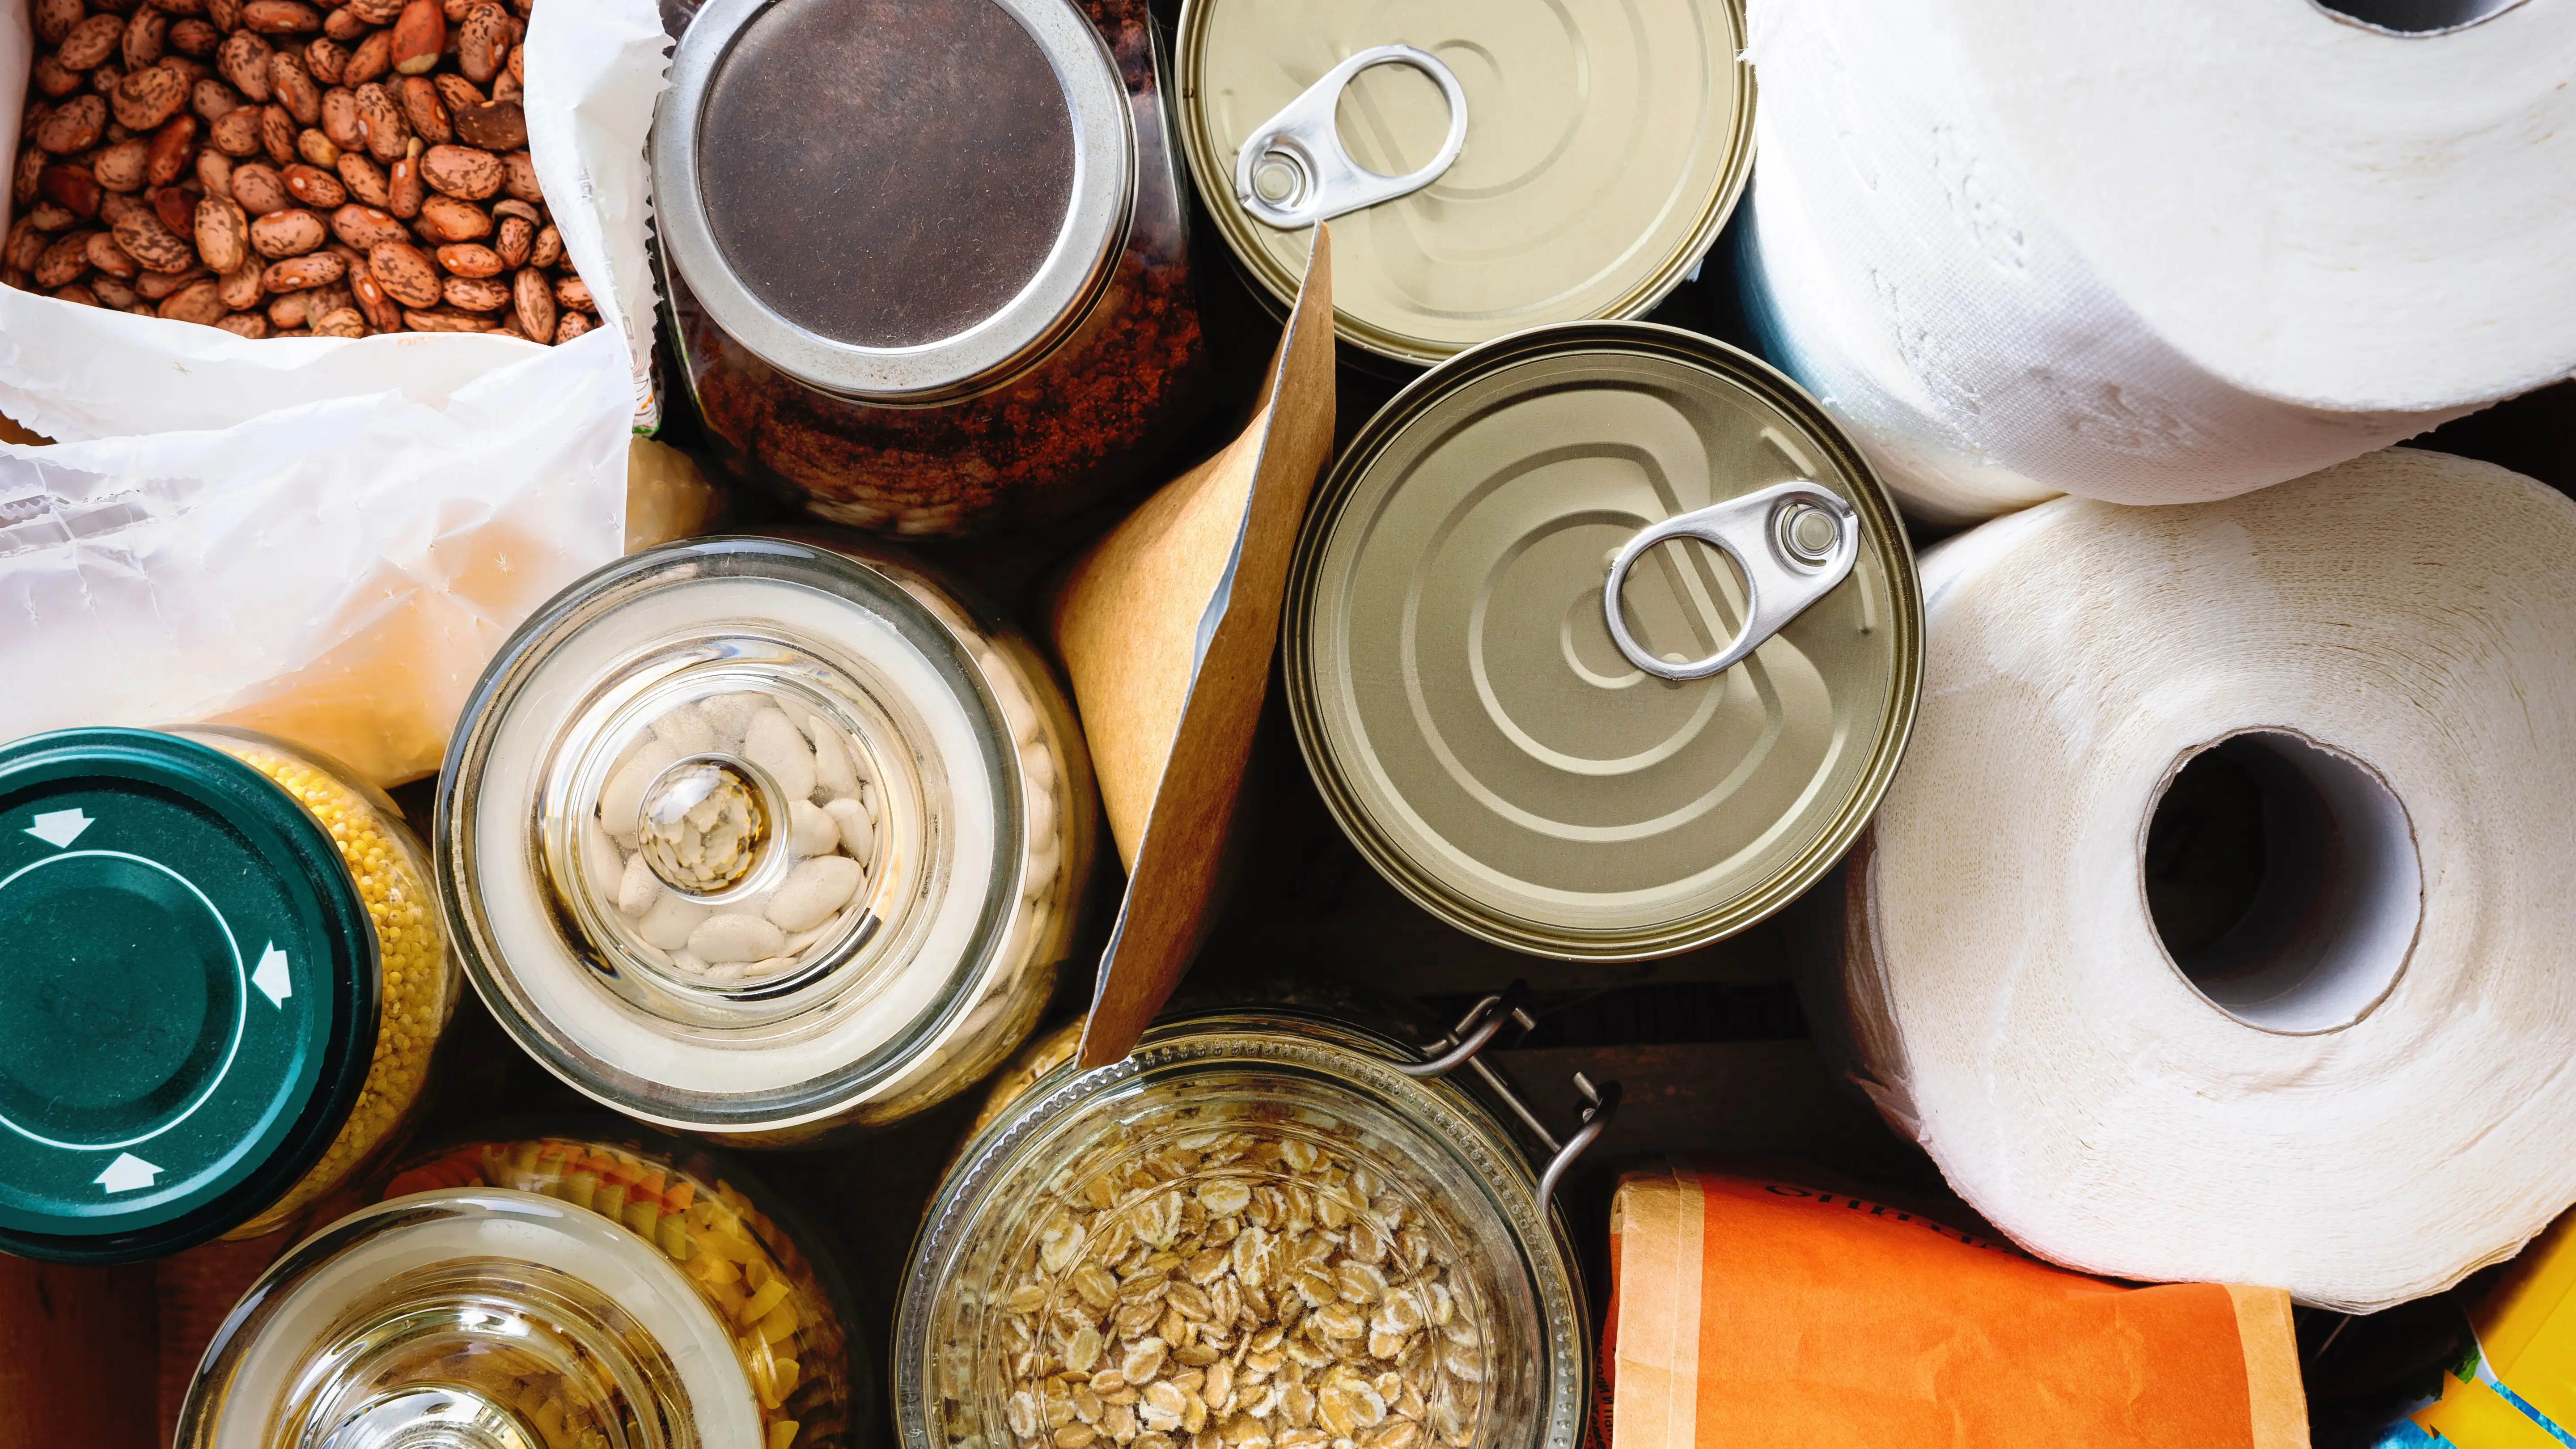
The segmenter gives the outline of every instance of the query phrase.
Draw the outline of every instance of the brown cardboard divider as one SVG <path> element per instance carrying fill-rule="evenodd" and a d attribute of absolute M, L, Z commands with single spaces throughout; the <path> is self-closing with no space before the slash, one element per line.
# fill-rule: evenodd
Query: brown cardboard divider
<path fill-rule="evenodd" d="M 1067 669 L 1116 845 L 1130 878 L 1099 972 L 1077 1063 L 1086 1069 L 1123 1058 L 1176 985 L 1212 923 L 1215 887 L 1276 645 L 1288 565 L 1312 489 L 1331 455 L 1335 415 L 1334 336 L 1328 227 L 1316 227 L 1307 273 L 1264 384 L 1264 405 L 1235 442 L 1157 492 L 1075 564 L 1054 600 L 1049 627 Z"/>

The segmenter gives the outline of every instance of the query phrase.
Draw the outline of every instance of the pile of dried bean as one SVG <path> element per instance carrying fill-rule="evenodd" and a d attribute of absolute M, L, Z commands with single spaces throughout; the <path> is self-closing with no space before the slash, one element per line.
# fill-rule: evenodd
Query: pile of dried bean
<path fill-rule="evenodd" d="M 245 336 L 357 336 L 390 331 L 500 331 L 544 342 L 564 342 L 596 326 L 596 308 L 548 215 L 529 152 L 522 98 L 527 1 L 407 0 L 144 0 L 33 0 L 37 41 L 0 281 L 73 301 L 214 326 Z"/>

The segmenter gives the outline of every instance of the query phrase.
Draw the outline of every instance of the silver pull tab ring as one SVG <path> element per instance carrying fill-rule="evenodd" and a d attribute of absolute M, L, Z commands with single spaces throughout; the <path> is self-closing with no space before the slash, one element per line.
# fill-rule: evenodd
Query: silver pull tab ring
<path fill-rule="evenodd" d="M 1857 559 L 1860 529 L 1854 509 L 1838 495 L 1804 479 L 1775 485 L 1671 518 L 1640 531 L 1614 557 L 1603 592 L 1605 618 L 1614 643 L 1636 668 L 1662 679 L 1682 682 L 1714 676 L 1740 662 L 1848 577 Z M 1630 569 L 1646 551 L 1664 542 L 1688 538 L 1722 549 L 1743 573 L 1748 602 L 1747 617 L 1733 640 L 1720 653 L 1691 662 L 1673 663 L 1650 654 L 1635 640 L 1625 620 L 1622 591 Z"/>
<path fill-rule="evenodd" d="M 1461 152 L 1467 128 L 1466 96 L 1454 73 L 1433 55 L 1406 45 L 1390 43 L 1349 56 L 1252 133 L 1238 153 L 1234 184 L 1238 201 L 1253 217 L 1282 230 L 1298 229 L 1416 192 L 1441 177 Z M 1342 92 L 1361 71 L 1385 64 L 1408 65 L 1432 79 L 1441 89 L 1450 112 L 1450 129 L 1437 155 L 1423 167 L 1401 176 L 1384 176 L 1357 165 L 1341 144 L 1335 117 Z"/>

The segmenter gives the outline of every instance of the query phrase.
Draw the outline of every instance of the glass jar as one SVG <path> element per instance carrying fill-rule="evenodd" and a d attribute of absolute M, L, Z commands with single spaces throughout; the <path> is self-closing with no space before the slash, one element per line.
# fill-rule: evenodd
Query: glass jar
<path fill-rule="evenodd" d="M 1077 727 L 1046 665 L 1025 638 L 908 560 L 849 540 L 716 538 L 650 549 L 577 581 L 529 620 L 487 669 L 454 739 L 441 789 L 437 864 L 467 972 L 505 1030 L 566 1082 L 605 1105 L 666 1127 L 722 1134 L 738 1145 L 787 1145 L 911 1115 L 982 1077 L 1032 1031 L 1070 944 L 1094 842 L 1095 795 Z"/>
<path fill-rule="evenodd" d="M 182 1409 L 176 1443 L 187 1449 L 836 1449 L 855 1444 L 876 1397 L 862 1357 L 851 1353 L 849 1298 L 827 1256 L 735 1181 L 740 1172 L 673 1140 L 642 1138 L 617 1126 L 570 1135 L 524 1135 L 507 1127 L 429 1155 L 394 1178 L 383 1203 L 348 1217 L 291 1251 L 254 1286 L 211 1344 Z"/>
<path fill-rule="evenodd" d="M 1572 1245 L 1548 1200 L 1560 1171 L 1606 1124 L 1616 1089 L 1595 1096 L 1583 1128 L 1541 1173 L 1487 1098 L 1443 1079 L 1495 1034 L 1508 1005 L 1493 997 L 1429 1054 L 1343 1022 L 1286 1008 L 1188 1014 L 1156 1025 L 1126 1061 L 1079 1074 L 1066 1061 L 1033 1080 L 1011 1073 L 1000 1108 L 973 1138 L 932 1203 L 902 1293 L 894 1358 L 899 1428 L 903 1448 L 1203 1449 L 1259 1443 L 1279 1449 L 1571 1449 L 1587 1412 L 1590 1333 Z M 1534 1132 L 1538 1121 L 1507 1090 L 1500 1100 Z"/>
<path fill-rule="evenodd" d="M 1205 351 L 1191 272 L 1185 203 L 1166 115 L 1159 43 L 1142 0 L 711 0 L 682 31 L 652 141 L 657 223 L 672 344 L 721 461 L 827 520 L 908 534 L 963 533 L 1057 517 L 1136 477 L 1187 430 L 1199 398 Z"/>
<path fill-rule="evenodd" d="M 385 794 L 328 757 L 252 731 L 200 726 L 169 733 L 91 728 L 34 736 L 0 748 L 0 1004 L 0 1249 L 55 1261 L 105 1263 L 160 1256 L 217 1237 L 253 1237 L 289 1228 L 319 1200 L 386 1158 L 416 1119 L 459 988 L 424 849 Z"/>

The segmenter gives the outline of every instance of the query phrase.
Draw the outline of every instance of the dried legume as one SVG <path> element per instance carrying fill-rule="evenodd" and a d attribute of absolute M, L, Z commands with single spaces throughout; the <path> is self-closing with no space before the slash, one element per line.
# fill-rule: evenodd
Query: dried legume
<path fill-rule="evenodd" d="M 323 1155 L 282 1198 L 226 1237 L 254 1237 L 285 1228 L 298 1211 L 353 1176 L 370 1161 L 397 1144 L 428 1083 L 434 1049 L 454 1009 L 460 983 L 419 846 L 396 817 L 325 766 L 284 749 L 232 734 L 209 731 L 190 736 L 239 758 L 284 789 L 329 833 L 364 902 L 377 937 L 382 982 L 376 1043 L 366 1080 L 351 1111 Z"/>

